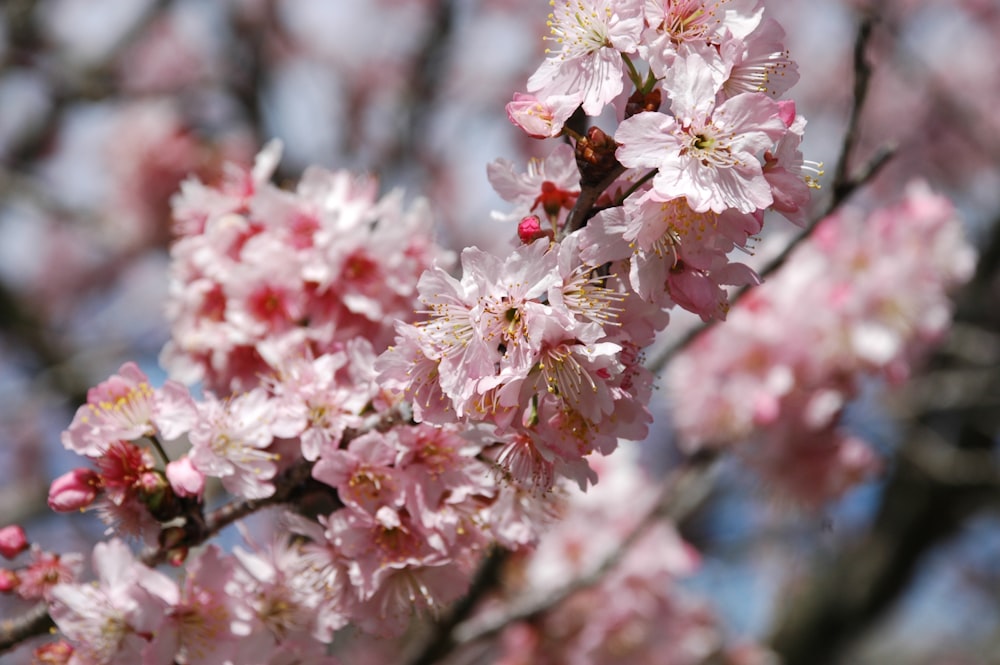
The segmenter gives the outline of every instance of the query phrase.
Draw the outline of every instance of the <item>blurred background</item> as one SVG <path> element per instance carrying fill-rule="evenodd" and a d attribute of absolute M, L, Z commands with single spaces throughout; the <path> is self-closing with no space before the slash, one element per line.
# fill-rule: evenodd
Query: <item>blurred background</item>
<path fill-rule="evenodd" d="M 500 156 L 520 164 L 554 145 L 527 138 L 507 121 L 504 106 L 541 61 L 548 3 L 538 0 L 8 0 L 0 5 L 0 524 L 24 524 L 30 539 L 54 551 L 86 551 L 104 528 L 94 519 L 49 514 L 45 499 L 50 480 L 80 463 L 58 441 L 90 387 L 133 359 L 158 383 L 165 378 L 156 357 L 170 333 L 163 312 L 167 283 L 171 196 L 189 173 L 212 183 L 228 161 L 247 165 L 264 142 L 276 136 L 286 144 L 277 182 L 293 182 L 308 164 L 376 173 L 385 188 L 428 198 L 439 222 L 439 240 L 455 250 L 473 244 L 502 254 L 511 246 L 514 230 L 489 215 L 505 206 L 486 181 L 486 164 Z M 711 600 L 730 634 L 769 643 L 789 665 L 830 663 L 968 665 L 1000 663 L 1000 474 L 996 445 L 1000 410 L 1000 242 L 1000 43 L 1000 3 L 995 0 L 771 1 L 767 10 L 782 23 L 802 77 L 790 95 L 809 122 L 802 150 L 807 158 L 835 166 L 853 97 L 852 48 L 863 13 L 877 16 L 867 54 L 874 71 L 852 166 L 860 166 L 883 146 L 894 145 L 898 153 L 850 203 L 863 209 L 897 197 L 906 183 L 920 177 L 956 204 L 983 259 L 975 281 L 958 296 L 956 332 L 927 362 L 927 373 L 887 400 L 878 384 L 849 410 L 852 424 L 885 458 L 885 473 L 818 512 L 777 501 L 765 483 L 730 461 L 709 500 L 682 526 L 684 535 L 702 552 L 702 568 L 684 583 Z M 668 406 L 663 398 L 647 454 L 666 465 L 672 458 Z M 792 236 L 795 228 L 776 218 L 753 260 L 762 262 Z M 934 449 L 909 445 L 923 431 L 935 431 Z M 3 618 L 15 616 L 22 605 L 3 598 Z"/>

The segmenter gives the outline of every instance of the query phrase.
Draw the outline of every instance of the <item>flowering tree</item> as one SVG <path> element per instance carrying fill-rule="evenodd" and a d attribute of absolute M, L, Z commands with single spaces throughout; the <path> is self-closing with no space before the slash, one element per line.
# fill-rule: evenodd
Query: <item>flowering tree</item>
<path fill-rule="evenodd" d="M 862 117 L 872 87 L 873 33 L 893 28 L 894 14 L 859 9 L 847 127 L 833 172 L 802 154 L 808 124 L 791 92 L 801 76 L 773 8 L 758 1 L 555 0 L 548 21 L 547 49 L 504 106 L 518 154 L 489 163 L 486 178 L 504 203 L 495 214 L 507 247 L 462 246 L 465 230 L 437 209 L 461 208 L 455 156 L 423 142 L 448 135 L 440 123 L 486 65 L 443 52 L 468 16 L 457 4 L 386 1 L 382 11 L 342 8 L 336 20 L 385 32 L 384 19 L 423 27 L 425 38 L 358 61 L 343 56 L 364 51 L 357 34 L 331 46 L 314 32 L 323 12 L 306 3 L 236 2 L 222 12 L 246 69 L 232 82 L 219 70 L 228 59 L 188 36 L 201 12 L 179 2 L 139 9 L 93 62 L 111 67 L 116 91 L 128 96 L 108 123 L 115 187 L 91 209 L 118 222 L 100 261 L 82 256 L 71 239 L 56 279 L 103 289 L 102 266 L 168 243 L 164 380 L 130 359 L 88 386 L 58 439 L 75 461 L 49 485 L 46 504 L 55 512 L 96 514 L 104 531 L 87 554 L 40 545 L 14 520 L 0 532 L 4 592 L 30 604 L 0 630 L 4 650 L 52 630 L 54 638 L 18 652 L 41 663 L 707 663 L 828 662 L 902 592 L 922 554 L 996 494 L 995 413 L 971 396 L 960 354 L 933 351 L 947 336 L 954 308 L 948 295 L 967 282 L 958 316 L 972 331 L 994 331 L 996 251 L 988 245 L 979 268 L 953 204 L 908 170 L 891 172 L 895 146 L 885 143 L 860 160 Z M 776 500 L 816 516 L 862 484 L 882 481 L 884 494 L 866 535 L 845 544 L 840 585 L 818 575 L 775 613 L 772 636 L 727 635 L 726 622 L 684 581 L 696 576 L 702 561 L 692 524 L 728 469 L 750 469 Z M 345 70 L 342 138 L 390 178 L 408 180 L 398 162 L 413 161 L 436 200 L 415 199 L 348 170 L 310 166 L 296 176 L 280 171 L 285 145 L 263 140 L 262 114 L 283 99 L 279 82 L 323 61 Z M 902 389 L 925 366 L 958 372 L 950 397 L 905 400 L 912 429 L 892 453 L 878 450 L 871 431 L 851 426 L 852 413 L 877 390 Z M 74 95 L 37 96 L 59 122 L 30 124 L 9 155 L 58 183 L 60 160 L 45 155 L 46 130 L 65 143 L 86 79 Z M 69 2 L 7 16 L 20 27 L 13 54 L 41 56 L 78 9 Z M 44 282 L 32 287 L 55 294 L 38 315 L 8 296 L 19 319 L 58 317 L 72 305 L 65 286 Z M 59 217 L 71 206 L 28 180 L 29 209 Z M 403 113 L 397 135 L 357 113 Z M 46 363 L 60 354 L 47 338 L 23 340 Z M 199 100 L 191 117 L 166 100 L 181 92 Z M 649 434 L 668 419 L 674 444 L 666 451 Z M 987 370 L 975 385 L 988 396 L 997 378 Z M 82 391 L 68 371 L 60 380 L 68 396 Z M 971 3 L 964 10 L 996 22 L 995 12 Z M 517 3 L 482 9 L 516 16 Z"/>

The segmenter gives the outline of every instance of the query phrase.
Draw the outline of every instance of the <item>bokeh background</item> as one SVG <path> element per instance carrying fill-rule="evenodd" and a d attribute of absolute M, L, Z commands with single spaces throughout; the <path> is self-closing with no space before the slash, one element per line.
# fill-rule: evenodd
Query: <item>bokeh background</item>
<path fill-rule="evenodd" d="M 505 207 L 486 182 L 486 164 L 500 156 L 520 163 L 553 147 L 526 137 L 508 122 L 503 107 L 542 59 L 548 2 L 533 0 L 9 0 L 0 5 L 0 524 L 22 523 L 33 541 L 55 551 L 86 551 L 104 528 L 93 519 L 49 514 L 45 501 L 49 481 L 79 463 L 59 445 L 59 435 L 90 387 L 133 359 L 158 383 L 157 354 L 170 333 L 163 312 L 170 240 L 170 197 L 189 173 L 210 183 L 229 161 L 247 165 L 266 140 L 279 137 L 286 145 L 277 180 L 292 183 L 308 164 L 377 173 L 385 186 L 428 198 L 439 222 L 439 241 L 455 249 L 471 245 L 507 252 L 515 231 L 489 214 Z M 851 159 L 858 167 L 884 146 L 895 146 L 895 157 L 849 203 L 866 209 L 897 197 L 906 183 L 918 177 L 954 201 L 983 257 L 978 279 L 960 296 L 959 325 L 913 386 L 888 398 L 877 383 L 848 411 L 852 423 L 884 456 L 886 472 L 819 512 L 782 501 L 736 461 L 728 462 L 709 499 L 681 528 L 702 554 L 702 568 L 684 583 L 711 600 L 731 635 L 772 644 L 788 663 L 976 665 L 1000 662 L 1000 466 L 996 448 L 1000 389 L 1000 305 L 996 232 L 1000 208 L 1000 5 L 996 0 L 770 1 L 766 7 L 784 26 L 802 77 L 790 94 L 809 121 L 803 150 L 807 158 L 836 165 L 853 97 L 855 30 L 867 12 L 876 16 L 867 55 L 874 72 Z M 659 418 L 643 454 L 662 469 L 675 462 L 667 399 L 654 403 Z M 938 432 L 943 456 L 912 466 L 904 453 L 917 425 Z M 750 261 L 765 262 L 796 230 L 778 218 Z M 20 604 L 1 598 L 4 619 L 18 614 Z M 691 324 L 678 316 L 674 331 Z"/>

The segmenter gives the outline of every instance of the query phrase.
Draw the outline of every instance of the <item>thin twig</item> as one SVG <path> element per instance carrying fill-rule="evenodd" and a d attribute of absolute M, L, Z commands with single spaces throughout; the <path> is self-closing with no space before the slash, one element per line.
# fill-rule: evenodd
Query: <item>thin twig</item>
<path fill-rule="evenodd" d="M 861 115 L 870 84 L 871 69 L 865 55 L 875 20 L 874 15 L 867 15 L 859 26 L 854 47 L 854 98 L 828 202 L 788 244 L 758 272 L 762 280 L 783 266 L 796 248 L 809 237 L 822 220 L 830 215 L 846 202 L 855 191 L 872 180 L 896 152 L 896 146 L 889 144 L 881 146 L 870 159 L 851 176 L 847 175 L 848 161 L 856 140 Z M 676 342 L 657 353 L 646 364 L 647 368 L 656 373 L 663 369 L 674 356 L 717 323 L 718 319 L 713 319 L 690 330 Z M 748 285 L 737 290 L 729 301 L 730 307 L 741 300 L 755 285 Z"/>
<path fill-rule="evenodd" d="M 591 571 L 571 581 L 559 589 L 545 593 L 543 598 L 531 598 L 513 607 L 499 616 L 488 616 L 467 622 L 456 629 L 454 639 L 457 644 L 466 644 L 493 636 L 511 624 L 539 616 L 556 606 L 578 591 L 594 586 L 610 571 L 614 569 L 651 524 L 662 519 L 679 522 L 689 515 L 701 504 L 713 487 L 718 456 L 709 454 L 692 457 L 686 464 L 662 482 L 659 497 L 615 549 L 610 553 Z"/>
<path fill-rule="evenodd" d="M 451 610 L 447 616 L 435 624 L 433 633 L 415 657 L 409 661 L 409 665 L 431 665 L 450 653 L 455 646 L 455 628 L 468 618 L 481 600 L 490 592 L 495 589 L 504 564 L 510 555 L 509 551 L 499 547 L 494 547 L 479 566 L 468 592 Z"/>
<path fill-rule="evenodd" d="M 874 12 L 864 15 L 857 31 L 853 52 L 853 68 L 854 76 L 853 101 L 846 130 L 844 134 L 833 184 L 833 194 L 835 199 L 842 199 L 846 196 L 839 189 L 851 180 L 848 176 L 850 158 L 857 141 L 860 116 L 869 91 L 872 71 L 866 53 L 876 19 Z"/>

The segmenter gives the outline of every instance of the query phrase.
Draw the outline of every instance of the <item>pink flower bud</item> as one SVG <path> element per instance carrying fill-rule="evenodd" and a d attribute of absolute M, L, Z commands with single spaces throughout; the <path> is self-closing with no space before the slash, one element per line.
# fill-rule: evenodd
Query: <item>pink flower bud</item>
<path fill-rule="evenodd" d="M 18 575 L 13 571 L 5 569 L 0 569 L 0 593 L 8 593 L 17 589 L 20 581 Z"/>
<path fill-rule="evenodd" d="M 61 476 L 52 482 L 48 497 L 48 504 L 51 509 L 57 512 L 66 512 L 83 509 L 91 504 L 97 496 L 100 485 L 100 478 L 94 471 L 83 468 L 77 468 Z"/>
<path fill-rule="evenodd" d="M 165 489 L 166 484 L 160 474 L 154 471 L 146 471 L 141 474 L 139 478 L 139 486 L 142 492 L 148 495 L 154 495 Z"/>
<path fill-rule="evenodd" d="M 561 133 L 563 125 L 579 104 L 577 98 L 565 96 L 550 96 L 545 103 L 533 95 L 515 92 L 513 100 L 506 105 L 507 114 L 511 122 L 520 128 L 533 138 L 548 138 L 557 136 Z"/>
<path fill-rule="evenodd" d="M 182 497 L 195 497 L 201 499 L 205 484 L 205 476 L 195 468 L 188 457 L 184 457 L 169 463 L 166 468 L 166 476 L 175 493 Z"/>
<path fill-rule="evenodd" d="M 11 525 L 0 529 L 0 555 L 8 559 L 12 559 L 27 548 L 28 544 L 24 530 L 18 525 Z"/>
<path fill-rule="evenodd" d="M 527 245 L 542 237 L 553 237 L 552 231 L 544 231 L 541 227 L 540 218 L 536 215 L 531 215 L 522 219 L 518 226 L 517 232 L 520 239 L 523 244 Z"/>

